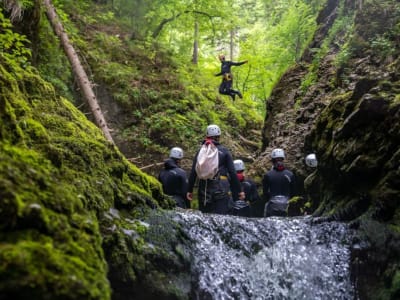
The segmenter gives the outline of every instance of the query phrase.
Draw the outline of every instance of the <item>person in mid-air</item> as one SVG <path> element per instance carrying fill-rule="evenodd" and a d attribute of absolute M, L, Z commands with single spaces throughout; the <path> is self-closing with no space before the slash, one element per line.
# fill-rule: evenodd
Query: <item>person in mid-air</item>
<path fill-rule="evenodd" d="M 222 81 L 219 87 L 219 93 L 223 95 L 230 95 L 234 102 L 236 94 L 240 98 L 242 98 L 242 94 L 237 90 L 232 89 L 233 83 L 233 77 L 231 71 L 231 67 L 234 66 L 239 66 L 244 64 L 248 62 L 247 60 L 245 61 L 239 62 L 227 61 L 225 57 L 226 56 L 222 54 L 218 56 L 221 63 L 221 71 L 217 74 L 214 76 L 222 76 Z"/>

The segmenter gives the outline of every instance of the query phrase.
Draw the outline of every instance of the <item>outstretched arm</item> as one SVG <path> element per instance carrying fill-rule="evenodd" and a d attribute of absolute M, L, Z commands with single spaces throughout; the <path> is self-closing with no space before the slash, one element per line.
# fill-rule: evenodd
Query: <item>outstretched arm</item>
<path fill-rule="evenodd" d="M 235 66 L 239 66 L 247 63 L 249 61 L 247 60 L 240 62 L 232 62 L 232 65 Z"/>

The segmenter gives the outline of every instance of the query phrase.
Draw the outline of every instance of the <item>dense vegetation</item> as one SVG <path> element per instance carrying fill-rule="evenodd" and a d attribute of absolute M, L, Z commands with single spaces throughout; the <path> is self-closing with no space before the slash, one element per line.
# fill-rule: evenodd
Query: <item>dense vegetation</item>
<path fill-rule="evenodd" d="M 160 159 L 172 145 L 181 144 L 192 152 L 202 136 L 204 128 L 209 122 L 219 123 L 227 137 L 237 138 L 240 134 L 252 140 L 252 129 L 260 129 L 264 112 L 264 101 L 273 84 L 288 65 L 294 63 L 299 53 L 277 40 L 269 48 L 252 45 L 253 41 L 261 42 L 260 33 L 268 40 L 268 29 L 290 33 L 297 30 L 298 51 L 304 47 L 313 30 L 313 19 L 316 11 L 298 1 L 276 5 L 255 1 L 251 5 L 259 5 L 260 16 L 242 15 L 246 10 L 238 6 L 232 11 L 218 3 L 205 2 L 195 10 L 203 13 L 188 13 L 179 1 L 142 3 L 141 10 L 126 9 L 135 2 L 105 1 L 54 1 L 59 16 L 93 83 L 100 103 L 114 132 L 119 149 L 105 140 L 100 131 L 85 116 L 92 118 L 76 86 L 68 61 L 45 15 L 41 1 L 21 1 L 7 0 L 1 2 L 0 17 L 1 129 L 0 197 L 1 233 L 0 257 L 1 295 L 7 298 L 56 299 L 110 299 L 112 287 L 120 286 L 122 294 L 127 286 L 131 295 L 147 282 L 154 283 L 153 292 L 160 296 L 181 294 L 172 281 L 166 282 L 158 267 L 151 262 L 164 253 L 160 249 L 147 247 L 142 235 L 147 229 L 137 218 L 144 215 L 148 208 L 171 207 L 172 202 L 162 194 L 159 183 L 127 161 L 126 156 L 141 166 Z M 245 93 L 244 99 L 234 102 L 217 94 L 219 64 L 216 60 L 217 53 L 226 52 L 226 35 L 228 31 L 226 19 L 231 21 L 240 38 L 233 43 L 233 58 L 255 60 L 248 67 L 235 70 L 236 82 Z M 199 38 L 202 43 L 197 62 L 192 59 L 191 41 L 185 40 L 195 23 L 193 18 L 213 13 L 215 21 L 198 20 L 200 25 Z M 305 9 L 297 10 L 307 16 L 304 30 L 291 21 L 295 11 L 286 9 L 295 2 Z M 155 34 L 157 28 L 172 11 L 179 19 Z M 243 27 L 251 18 L 257 32 Z M 267 10 L 273 17 L 268 25 L 263 23 Z M 263 73 L 267 66 L 273 76 Z M 128 15 L 128 11 L 135 11 L 136 16 Z M 257 144 L 259 138 L 256 133 L 253 138 Z M 240 1 L 234 5 L 246 5 Z"/>
<path fill-rule="evenodd" d="M 189 4 L 185 1 L 98 1 L 94 3 L 87 1 L 54 1 L 72 41 L 79 52 L 96 87 L 96 91 L 114 134 L 118 146 L 126 156 L 142 167 L 162 160 L 171 146 L 181 145 L 190 158 L 203 136 L 205 126 L 210 123 L 219 123 L 238 155 L 249 156 L 260 144 L 259 132 L 265 112 L 265 102 L 274 84 L 287 67 L 295 63 L 315 30 L 315 19 L 320 1 L 305 2 L 295 0 L 289 1 L 238 1 L 232 4 L 210 1 L 195 1 Z M 46 20 L 42 18 L 39 29 L 39 49 L 35 62 L 43 77 L 53 84 L 59 92 L 71 100 L 84 111 L 88 111 L 77 99 L 70 70 L 64 67 L 66 63 L 62 53 Z M 236 61 L 248 59 L 250 64 L 234 68 L 235 86 L 244 92 L 244 100 L 238 99 L 233 103 L 230 97 L 218 95 L 217 89 L 221 78 L 213 76 L 220 71 L 217 57 L 219 53 L 224 53 Z M 238 142 L 243 137 L 252 141 L 250 148 L 241 146 Z M 195 26 L 199 28 L 197 33 L 193 34 Z"/>
<path fill-rule="evenodd" d="M 106 141 L 97 127 L 93 125 L 91 113 L 80 93 L 68 61 L 44 13 L 40 0 L 2 0 L 0 4 L 0 162 L 0 298 L 63 299 L 100 299 L 153 296 L 159 298 L 185 299 L 187 295 L 173 282 L 191 265 L 180 249 L 157 248 L 146 243 L 142 235 L 148 230 L 141 218 L 152 208 L 171 208 L 172 202 L 162 194 L 159 183 L 152 177 L 141 172 L 135 165 L 154 175 L 160 167 L 147 168 L 162 160 L 171 146 L 183 146 L 187 159 L 183 164 L 187 168 L 208 123 L 218 123 L 223 129 L 223 140 L 236 155 L 254 163 L 258 175 L 268 167 L 264 157 L 257 157 L 260 151 L 279 143 L 285 145 L 291 158 L 288 163 L 301 176 L 309 175 L 301 160 L 305 151 L 317 150 L 322 159 L 317 171 L 307 178 L 306 183 L 311 195 L 306 209 L 319 215 L 354 221 L 352 225 L 360 231 L 361 249 L 353 258 L 356 267 L 368 273 L 358 281 L 360 290 L 374 299 L 395 299 L 399 294 L 398 248 L 399 108 L 398 90 L 399 8 L 398 1 L 281 0 L 189 1 L 111 0 L 56 0 L 53 4 L 90 78 L 115 139 L 117 147 Z M 249 60 L 249 64 L 234 68 L 235 86 L 244 92 L 244 99 L 233 100 L 217 93 L 219 64 L 217 57 L 221 52 L 236 61 Z M 161 225 L 163 234 L 156 232 L 154 237 L 178 245 L 179 229 Z M 300 212 L 304 212 L 304 204 L 298 203 Z"/>

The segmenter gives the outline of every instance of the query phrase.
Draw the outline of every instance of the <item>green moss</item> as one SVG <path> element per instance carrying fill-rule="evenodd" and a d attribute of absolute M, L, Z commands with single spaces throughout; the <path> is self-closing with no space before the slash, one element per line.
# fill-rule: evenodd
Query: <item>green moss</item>
<path fill-rule="evenodd" d="M 391 294 L 391 299 L 395 299 L 400 297 L 400 270 L 397 270 L 394 275 L 392 280 L 390 292 Z"/>
<path fill-rule="evenodd" d="M 108 230 L 103 214 L 114 206 L 125 207 L 131 218 L 142 215 L 148 205 L 172 207 L 172 203 L 163 195 L 161 185 L 156 179 L 146 175 L 126 160 L 114 146 L 105 140 L 101 131 L 67 100 L 57 96 L 53 87 L 41 78 L 33 68 L 21 68 L 16 64 L 8 67 L 6 61 L 1 61 L 0 70 L 0 186 L 0 293 L 7 298 L 44 299 L 110 299 L 111 293 L 108 270 L 126 266 L 127 278 L 137 280 L 133 266 L 138 269 L 144 269 L 145 260 L 142 254 L 144 227 L 123 222 L 116 223 L 118 235 L 100 235 Z M 127 237 L 129 230 L 137 231 L 137 238 Z M 119 246 L 121 251 L 115 251 Z"/>
<path fill-rule="evenodd" d="M 40 237 L 39 239 L 34 241 L 28 240 L 22 240 L 14 244 L 2 244 L 0 247 L 0 289 L 4 295 L 30 299 L 109 299 L 110 294 L 106 280 L 100 273 L 104 273 L 105 265 L 94 256 L 95 253 L 85 252 L 83 248 L 81 255 L 77 255 L 76 250 L 68 253 L 62 249 L 58 249 L 49 238 Z"/>

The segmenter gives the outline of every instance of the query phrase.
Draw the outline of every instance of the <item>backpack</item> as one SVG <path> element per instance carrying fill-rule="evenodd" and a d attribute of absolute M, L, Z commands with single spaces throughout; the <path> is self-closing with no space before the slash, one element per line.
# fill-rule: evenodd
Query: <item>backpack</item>
<path fill-rule="evenodd" d="M 218 148 L 210 141 L 206 141 L 201 147 L 198 154 L 195 168 L 198 178 L 204 180 L 209 179 L 213 179 L 217 175 L 219 168 L 219 161 Z"/>

